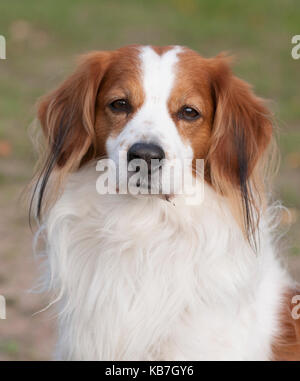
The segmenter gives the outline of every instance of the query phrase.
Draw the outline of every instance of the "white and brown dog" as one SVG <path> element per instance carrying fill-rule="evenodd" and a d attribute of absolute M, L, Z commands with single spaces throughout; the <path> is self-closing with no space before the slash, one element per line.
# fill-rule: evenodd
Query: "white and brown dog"
<path fill-rule="evenodd" d="M 159 47 L 134 45 L 114 51 L 93 52 L 84 56 L 77 70 L 55 91 L 43 98 L 39 105 L 38 114 L 47 142 L 46 146 L 47 156 L 35 186 L 36 212 L 41 221 L 41 231 L 46 232 L 47 274 L 48 287 L 54 291 L 58 309 L 59 333 L 56 355 L 58 359 L 92 360 L 273 360 L 300 359 L 300 323 L 291 316 L 292 296 L 296 293 L 294 284 L 278 259 L 275 244 L 278 207 L 268 204 L 265 183 L 266 154 L 272 138 L 272 124 L 270 114 L 261 100 L 254 95 L 247 84 L 233 75 L 224 55 L 207 60 L 188 48 L 176 46 Z M 128 162 L 132 159 L 205 160 L 204 201 L 198 205 L 187 205 L 184 195 L 164 192 L 164 186 L 160 183 L 161 195 L 135 196 L 131 194 L 98 194 L 95 184 L 100 174 L 96 172 L 96 160 L 107 157 L 117 163 L 118 154 L 121 150 L 128 152 Z"/>

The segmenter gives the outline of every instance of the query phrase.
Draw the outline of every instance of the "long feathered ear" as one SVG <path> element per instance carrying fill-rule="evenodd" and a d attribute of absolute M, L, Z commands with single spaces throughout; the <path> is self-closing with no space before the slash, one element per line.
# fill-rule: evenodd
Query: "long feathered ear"
<path fill-rule="evenodd" d="M 271 115 L 261 99 L 254 95 L 249 85 L 232 74 L 227 59 L 223 56 L 210 60 L 212 93 L 215 105 L 215 111 L 210 151 L 208 155 L 208 164 L 211 182 L 223 195 L 230 196 L 235 193 L 240 201 L 245 232 L 250 241 L 254 232 L 257 221 L 254 216 L 254 212 L 257 208 L 257 201 L 260 195 L 259 191 L 254 194 L 259 187 L 259 168 L 264 153 L 272 138 L 272 130 Z"/>
<path fill-rule="evenodd" d="M 101 80 L 107 68 L 109 61 L 109 52 L 93 52 L 86 55 L 82 56 L 77 69 L 69 78 L 65 80 L 59 88 L 42 98 L 38 105 L 38 119 L 40 120 L 46 141 L 48 150 L 46 159 L 37 181 L 34 193 L 37 193 L 37 216 L 39 217 L 41 213 L 43 199 L 47 183 L 53 170 L 60 173 L 60 177 L 67 173 L 78 168 L 89 159 L 93 157 L 97 149 L 95 137 L 94 125 L 95 121 L 95 108 L 97 95 Z"/>
<path fill-rule="evenodd" d="M 62 84 L 58 89 L 42 98 L 38 106 L 38 117 L 42 125 L 43 130 L 48 142 L 55 164 L 60 167 L 67 166 L 73 168 L 79 166 L 81 162 L 88 150 L 95 142 L 94 135 L 95 105 L 98 89 L 105 70 L 107 66 L 107 52 L 94 52 L 81 57 L 80 63 L 76 71 L 67 79 Z"/>

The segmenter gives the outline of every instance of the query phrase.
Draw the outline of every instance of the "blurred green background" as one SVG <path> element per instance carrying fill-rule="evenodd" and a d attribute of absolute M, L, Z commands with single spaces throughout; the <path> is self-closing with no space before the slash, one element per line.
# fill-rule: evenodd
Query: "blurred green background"
<path fill-rule="evenodd" d="M 0 232 L 0 293 L 7 298 L 7 320 L 0 320 L 0 359 L 49 359 L 53 348 L 53 330 L 54 320 L 48 312 L 32 315 L 47 304 L 47 299 L 40 295 L 29 294 L 26 290 L 30 288 L 37 276 L 37 265 L 33 259 L 31 247 L 32 235 L 28 226 L 27 210 L 19 200 L 32 174 L 36 158 L 28 135 L 28 128 L 35 115 L 35 103 L 37 98 L 57 85 L 74 67 L 74 59 L 78 54 L 97 49 L 112 49 L 128 44 L 137 43 L 158 45 L 175 44 L 187 45 L 205 56 L 213 56 L 224 50 L 236 56 L 235 73 L 253 84 L 257 95 L 270 99 L 279 133 L 279 142 L 282 158 L 280 173 L 276 180 L 275 195 L 281 199 L 288 209 L 282 216 L 282 228 L 287 231 L 282 250 L 286 254 L 290 268 L 296 277 L 300 278 L 300 241 L 299 226 L 300 196 L 300 127 L 300 60 L 293 60 L 291 56 L 291 37 L 300 33 L 300 4 L 298 0 L 254 0 L 250 1 L 184 0 L 59 0 L 20 0 L 0 1 L 0 35 L 5 36 L 7 45 L 7 59 L 0 61 Z"/>

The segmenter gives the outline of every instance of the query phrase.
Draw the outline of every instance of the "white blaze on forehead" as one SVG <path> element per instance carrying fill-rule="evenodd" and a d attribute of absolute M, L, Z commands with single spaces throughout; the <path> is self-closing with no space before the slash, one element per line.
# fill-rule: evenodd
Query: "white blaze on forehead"
<path fill-rule="evenodd" d="M 179 59 L 178 54 L 183 48 L 176 46 L 161 55 L 157 54 L 153 48 L 147 46 L 142 48 L 140 53 L 142 82 L 145 99 L 144 103 L 135 117 L 131 122 L 132 130 L 136 138 L 143 136 L 143 141 L 156 143 L 162 146 L 166 154 L 167 159 L 177 158 L 182 159 L 192 156 L 192 151 L 183 141 L 171 116 L 168 107 L 168 102 L 171 96 L 177 75 L 176 70 Z"/>
<path fill-rule="evenodd" d="M 167 102 L 173 86 L 175 77 L 175 71 L 174 69 L 175 65 L 178 61 L 177 53 L 181 50 L 180 47 L 175 47 L 167 51 L 167 52 L 159 56 L 151 47 L 147 46 L 142 49 L 140 56 L 143 76 L 143 86 L 146 99 L 146 102 L 152 102 L 163 106 L 167 106 Z"/>
<path fill-rule="evenodd" d="M 153 48 L 149 46 L 141 47 L 139 56 L 140 62 L 141 84 L 144 92 L 145 100 L 141 107 L 128 123 L 117 137 L 112 136 L 107 140 L 106 144 L 108 155 L 116 161 L 118 155 L 120 150 L 128 150 L 130 146 L 138 142 L 152 143 L 160 145 L 164 151 L 167 159 L 180 159 L 191 158 L 193 155 L 191 146 L 187 142 L 183 141 L 171 116 L 168 107 L 168 102 L 172 93 L 176 78 L 176 65 L 179 60 L 178 54 L 183 48 L 176 46 L 171 48 L 161 55 L 157 54 Z"/>

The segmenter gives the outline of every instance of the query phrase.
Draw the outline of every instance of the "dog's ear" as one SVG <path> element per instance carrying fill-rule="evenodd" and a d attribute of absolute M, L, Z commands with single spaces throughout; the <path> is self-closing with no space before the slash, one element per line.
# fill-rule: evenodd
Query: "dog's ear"
<path fill-rule="evenodd" d="M 79 167 L 97 154 L 97 145 L 94 128 L 96 109 L 96 102 L 101 82 L 109 65 L 111 56 L 109 52 L 93 52 L 86 55 L 82 56 L 78 67 L 72 75 L 64 81 L 59 88 L 41 99 L 38 105 L 38 118 L 41 124 L 47 143 L 46 156 L 41 170 L 36 180 L 30 206 L 31 212 L 36 193 L 37 195 L 36 215 L 39 219 L 42 211 L 42 205 L 47 183 L 53 171 L 57 174 L 49 191 L 52 195 L 47 198 L 52 199 L 56 193 L 55 188 L 62 184 L 66 175 Z"/>
<path fill-rule="evenodd" d="M 67 79 L 62 84 L 59 88 L 41 99 L 38 106 L 38 118 L 40 121 L 49 146 L 49 158 L 50 164 L 54 167 L 66 167 L 70 170 L 79 167 L 82 161 L 86 160 L 86 155 L 92 155 L 92 152 L 96 147 L 94 127 L 96 98 L 101 80 L 108 65 L 109 56 L 108 52 L 93 52 L 81 57 L 80 64 L 74 73 Z"/>
<path fill-rule="evenodd" d="M 264 104 L 263 100 L 254 95 L 249 85 L 232 74 L 227 57 L 221 56 L 209 60 L 210 68 L 212 96 L 215 108 L 210 148 L 207 159 L 210 182 L 221 193 L 230 197 L 235 193 L 241 202 L 245 230 L 248 237 L 254 232 L 256 223 L 253 216 L 254 205 L 257 198 L 253 193 L 253 188 L 257 188 L 257 183 L 262 183 L 256 175 L 260 168 L 259 164 L 264 162 L 262 158 L 272 136 L 272 125 L 270 113 Z"/>
<path fill-rule="evenodd" d="M 271 139 L 272 133 L 272 125 L 270 113 L 264 104 L 263 100 L 254 95 L 249 85 L 232 74 L 227 59 L 221 56 L 211 60 L 211 83 L 215 109 L 214 119 L 211 144 L 208 160 L 212 175 L 226 181 L 229 181 L 238 186 L 242 186 L 249 178 L 268 145 Z"/>

